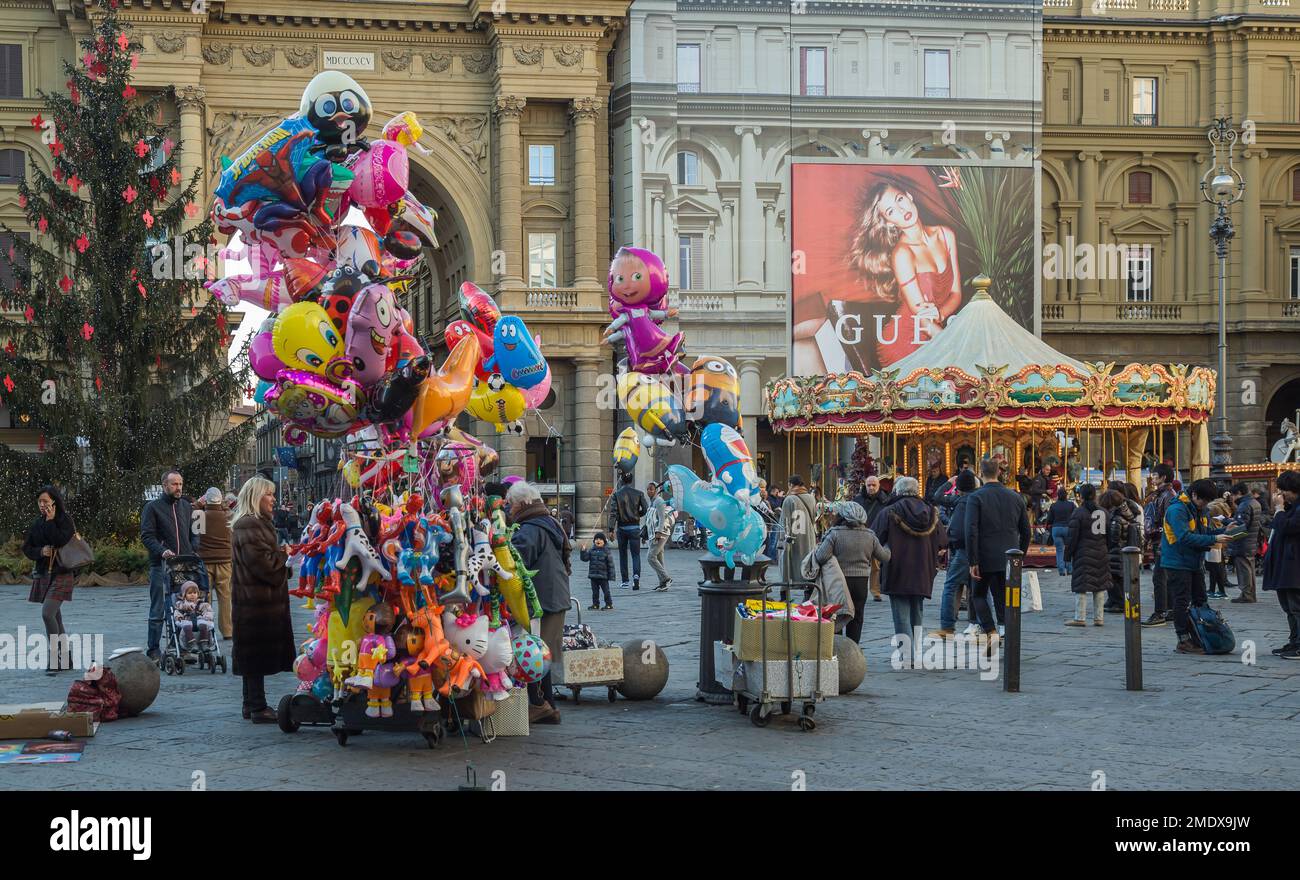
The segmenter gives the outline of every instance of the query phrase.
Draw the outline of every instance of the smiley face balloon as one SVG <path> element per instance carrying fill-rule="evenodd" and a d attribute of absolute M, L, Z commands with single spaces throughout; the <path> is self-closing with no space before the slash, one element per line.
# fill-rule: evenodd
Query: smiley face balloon
<path fill-rule="evenodd" d="M 300 302 L 287 307 L 276 319 L 272 336 L 274 351 L 287 368 L 301 370 L 331 379 L 337 380 L 350 375 L 351 368 L 344 356 L 343 339 L 325 309 L 313 302 Z"/>

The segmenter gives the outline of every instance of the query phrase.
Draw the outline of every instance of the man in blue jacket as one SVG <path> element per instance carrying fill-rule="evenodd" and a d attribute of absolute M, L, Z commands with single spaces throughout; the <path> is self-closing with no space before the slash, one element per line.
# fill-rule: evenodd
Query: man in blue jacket
<path fill-rule="evenodd" d="M 1204 511 L 1208 503 L 1220 496 L 1214 481 L 1202 479 L 1193 482 L 1189 490 L 1168 505 L 1162 522 L 1160 554 L 1160 567 L 1165 570 L 1178 640 L 1176 652 L 1187 654 L 1204 654 L 1203 649 L 1192 639 L 1189 618 L 1189 605 L 1205 606 L 1206 600 L 1204 580 L 1198 576 L 1206 552 L 1215 545 L 1224 546 L 1231 540 L 1223 529 L 1212 527 Z"/>
<path fill-rule="evenodd" d="M 158 658 L 164 620 L 167 570 L 164 561 L 174 556 L 194 555 L 198 540 L 192 540 L 193 516 L 190 503 L 182 498 L 183 484 L 182 474 L 170 469 L 162 477 L 163 492 L 160 497 L 147 503 L 141 513 L 141 540 L 149 555 L 150 607 L 149 611 L 147 653 L 153 660 Z"/>

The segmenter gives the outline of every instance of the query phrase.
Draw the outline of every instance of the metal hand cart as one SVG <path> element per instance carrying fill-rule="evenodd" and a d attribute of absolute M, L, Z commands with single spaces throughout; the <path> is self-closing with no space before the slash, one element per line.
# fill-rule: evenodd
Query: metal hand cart
<path fill-rule="evenodd" d="M 826 604 L 822 585 L 810 582 L 800 583 L 779 582 L 768 585 L 761 596 L 763 624 L 759 626 L 761 659 L 741 662 L 761 665 L 761 685 L 755 689 L 750 671 L 743 676 L 744 686 L 736 688 L 734 683 L 741 680 L 740 675 L 732 676 L 735 704 L 742 715 L 748 714 L 754 726 L 765 727 L 778 706 L 782 715 L 791 714 L 797 701 L 802 704 L 798 724 L 803 731 L 810 731 L 816 728 L 814 717 L 816 704 L 824 701 L 828 695 L 822 688 L 822 664 L 833 661 L 822 660 L 823 626 L 817 625 L 816 651 L 814 655 L 815 671 L 810 683 L 803 675 L 796 676 L 795 663 L 793 620 L 789 615 L 792 588 L 812 590 L 819 611 Z M 766 620 L 768 593 L 774 587 L 780 590 L 780 600 L 786 604 L 787 614 L 785 620 L 786 650 L 784 659 L 768 660 Z M 769 666 L 785 664 L 786 688 L 784 694 L 774 694 L 769 685 Z M 838 692 L 838 682 L 831 690 Z"/>
<path fill-rule="evenodd" d="M 552 681 L 554 685 L 566 687 L 571 691 L 575 704 L 579 702 L 582 688 L 606 687 L 609 702 L 616 702 L 617 687 L 623 683 L 622 664 L 622 647 L 602 644 L 598 638 L 595 648 L 575 651 L 561 651 L 561 661 L 552 666 Z M 572 597 L 570 601 L 576 611 L 578 624 L 582 625 L 581 604 L 578 599 Z M 608 670 L 608 675 L 602 674 L 601 669 Z M 588 670 L 569 667 L 584 667 Z"/>

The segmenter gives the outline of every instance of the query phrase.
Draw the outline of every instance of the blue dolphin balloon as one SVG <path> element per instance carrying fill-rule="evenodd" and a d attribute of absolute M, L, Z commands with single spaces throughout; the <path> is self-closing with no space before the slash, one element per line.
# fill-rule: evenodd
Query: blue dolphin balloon
<path fill-rule="evenodd" d="M 730 494 L 746 504 L 757 504 L 759 497 L 756 489 L 758 478 L 753 465 L 752 456 L 742 435 L 731 426 L 715 422 L 705 426 L 701 433 L 701 444 L 703 452 L 713 473 L 713 479 Z"/>
<path fill-rule="evenodd" d="M 496 323 L 493 334 L 493 355 L 482 365 L 490 372 L 499 372 L 506 382 L 522 390 L 533 387 L 541 382 L 547 373 L 547 363 L 541 352 L 538 344 L 520 317 L 511 315 L 500 318 Z"/>
<path fill-rule="evenodd" d="M 711 552 L 722 557 L 729 568 L 734 568 L 737 558 L 744 565 L 751 565 L 763 547 L 766 534 L 764 523 L 756 510 L 729 494 L 720 485 L 701 480 L 692 470 L 680 465 L 670 465 L 667 470 L 667 477 L 672 489 L 672 505 L 687 513 L 709 530 L 708 547 Z"/>

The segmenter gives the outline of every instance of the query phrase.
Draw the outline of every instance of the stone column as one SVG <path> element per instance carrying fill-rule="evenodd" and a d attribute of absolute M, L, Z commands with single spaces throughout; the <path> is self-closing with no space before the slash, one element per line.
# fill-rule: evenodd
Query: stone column
<path fill-rule="evenodd" d="M 733 205 L 731 201 L 724 200 L 722 204 L 722 220 L 717 240 L 717 259 L 716 288 L 720 290 L 733 290 L 736 280 L 733 251 L 734 229 Z"/>
<path fill-rule="evenodd" d="M 525 98 L 514 95 L 497 95 L 493 107 L 498 125 L 498 240 L 506 258 L 505 275 L 499 282 L 501 287 L 523 287 L 524 252 L 522 234 L 522 208 L 523 166 L 520 121 L 526 102 Z M 501 463 L 505 465 L 504 449 Z"/>
<path fill-rule="evenodd" d="M 764 268 L 765 290 L 776 290 L 784 288 L 784 280 L 778 270 L 781 263 L 780 251 L 781 245 L 777 231 L 777 211 L 775 203 L 764 204 L 764 219 L 765 251 Z"/>
<path fill-rule="evenodd" d="M 1232 385 L 1228 389 L 1229 423 L 1233 438 L 1233 458 L 1239 462 L 1253 462 L 1266 461 L 1268 453 L 1265 437 L 1265 404 L 1262 369 L 1257 363 L 1238 363 L 1230 367 Z M 1230 345 L 1229 354 L 1234 353 Z"/>
<path fill-rule="evenodd" d="M 762 206 L 757 194 L 760 159 L 756 138 L 762 131 L 760 126 L 746 125 L 734 127 L 734 132 L 742 138 L 740 162 L 740 191 L 739 224 L 740 254 L 738 289 L 757 290 L 762 287 L 763 229 Z"/>
<path fill-rule="evenodd" d="M 1077 232 L 1077 245 L 1097 248 L 1099 244 L 1096 207 L 1098 180 L 1098 161 L 1101 154 L 1090 152 L 1080 152 L 1077 156 L 1080 163 L 1080 195 L 1079 222 Z M 1101 297 L 1095 270 L 1091 278 L 1079 280 L 1079 299 L 1096 299 Z"/>
<path fill-rule="evenodd" d="M 757 442 L 757 426 L 758 418 L 761 413 L 762 395 L 761 368 L 764 359 L 760 357 L 741 357 L 739 361 L 740 383 L 740 406 L 743 419 L 743 435 L 751 454 L 756 454 Z"/>
<path fill-rule="evenodd" d="M 575 266 L 574 271 L 574 284 L 597 284 L 597 264 L 596 171 L 595 163 L 596 147 L 596 122 L 601 106 L 600 100 L 592 97 L 574 98 L 571 111 L 574 123 L 574 217 L 573 221 Z"/>
<path fill-rule="evenodd" d="M 1210 267 L 1214 257 L 1214 248 L 1209 237 L 1209 231 L 1213 218 L 1213 208 L 1202 198 L 1197 205 L 1196 226 L 1191 233 L 1191 245 L 1189 249 L 1195 262 L 1193 275 L 1195 299 L 1207 299 L 1215 300 L 1217 296 L 1217 286 L 1212 292 L 1210 280 Z M 1195 179 L 1199 180 L 1203 171 L 1203 165 L 1209 158 L 1203 154 L 1196 156 Z"/>
<path fill-rule="evenodd" d="M 1210 448 L 1208 423 L 1202 422 L 1193 429 L 1195 438 L 1193 447 L 1194 455 L 1192 459 L 1191 476 L 1192 480 L 1208 478 L 1210 474 Z"/>
<path fill-rule="evenodd" d="M 204 173 L 200 175 L 194 199 L 200 207 L 209 204 L 208 175 L 205 168 L 203 139 L 205 110 L 205 91 L 201 86 L 190 85 L 177 88 L 176 98 L 180 119 L 181 153 L 179 160 L 180 188 L 188 187 L 196 171 L 204 168 Z M 187 229 L 201 223 L 207 211 L 200 210 L 193 218 L 186 217 L 181 226 Z"/>
<path fill-rule="evenodd" d="M 1068 292 L 1068 277 L 1071 273 L 1068 267 L 1072 267 L 1074 263 L 1074 255 L 1070 246 L 1068 222 L 1064 216 L 1058 216 L 1057 225 L 1057 243 L 1061 250 L 1061 265 L 1054 282 L 1054 289 L 1055 301 L 1063 302 L 1069 299 Z"/>
<path fill-rule="evenodd" d="M 1244 150 L 1245 167 L 1243 177 L 1246 184 L 1242 205 L 1242 229 L 1239 238 L 1242 256 L 1241 297 L 1246 300 L 1259 298 L 1263 295 L 1262 274 L 1266 241 L 1262 233 L 1262 213 L 1260 196 L 1263 182 L 1261 178 L 1261 158 L 1267 157 L 1267 151 L 1258 149 Z"/>
<path fill-rule="evenodd" d="M 1186 256 L 1187 252 L 1187 229 L 1188 221 L 1186 217 L 1176 215 L 1175 222 L 1174 252 L 1173 256 L 1175 271 L 1175 299 L 1185 301 L 1188 297 L 1187 292 L 1189 287 Z"/>
<path fill-rule="evenodd" d="M 602 407 L 598 398 L 601 372 L 609 369 L 607 358 L 585 356 L 575 359 L 573 410 L 573 436 L 569 440 L 574 446 L 576 506 L 577 527 L 584 535 L 599 527 L 600 512 L 602 504 L 602 474 L 605 463 L 601 458 L 604 443 L 602 432 L 609 433 L 612 422 L 612 411 L 608 406 Z"/>
<path fill-rule="evenodd" d="M 666 261 L 666 265 L 672 265 L 664 253 L 665 242 L 664 237 L 664 198 L 662 194 L 656 194 L 653 198 L 653 224 L 651 249 Z"/>

